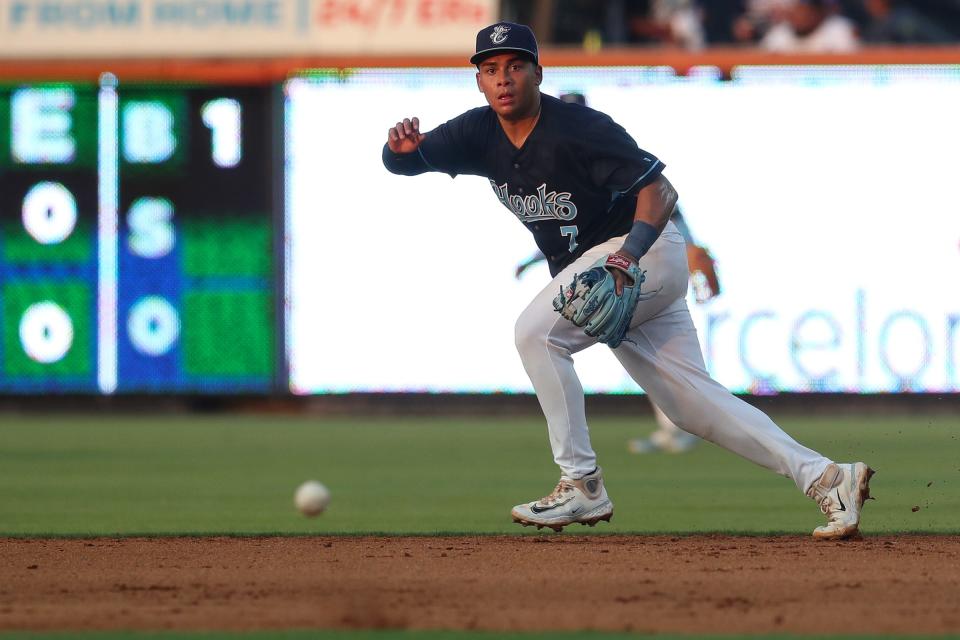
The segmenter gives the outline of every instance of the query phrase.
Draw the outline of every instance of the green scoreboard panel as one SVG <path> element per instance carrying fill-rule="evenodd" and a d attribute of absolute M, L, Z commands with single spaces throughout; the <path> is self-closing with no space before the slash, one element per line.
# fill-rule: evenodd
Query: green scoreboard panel
<path fill-rule="evenodd" d="M 276 264 L 274 246 L 275 172 L 273 90 L 269 87 L 227 87 L 164 85 L 119 85 L 107 74 L 99 86 L 78 84 L 17 85 L 0 89 L 0 392 L 146 392 L 222 393 L 271 391 L 276 378 Z"/>

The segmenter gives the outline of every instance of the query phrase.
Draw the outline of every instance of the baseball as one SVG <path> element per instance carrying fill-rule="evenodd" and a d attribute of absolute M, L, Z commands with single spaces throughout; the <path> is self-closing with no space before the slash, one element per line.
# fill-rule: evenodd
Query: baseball
<path fill-rule="evenodd" d="M 331 496 L 329 491 L 326 486 L 319 482 L 314 480 L 310 480 L 305 482 L 298 487 L 295 493 L 294 502 L 297 509 L 304 515 L 310 517 L 316 516 L 323 512 L 329 504 Z"/>

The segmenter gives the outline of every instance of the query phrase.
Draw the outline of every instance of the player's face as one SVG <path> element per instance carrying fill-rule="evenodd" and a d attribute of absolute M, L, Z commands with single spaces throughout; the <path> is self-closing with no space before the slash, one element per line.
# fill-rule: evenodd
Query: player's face
<path fill-rule="evenodd" d="M 488 103 L 499 116 L 506 120 L 518 120 L 535 116 L 539 107 L 539 87 L 542 80 L 542 67 L 529 59 L 512 53 L 505 53 L 489 57 L 478 64 L 477 82 Z"/>

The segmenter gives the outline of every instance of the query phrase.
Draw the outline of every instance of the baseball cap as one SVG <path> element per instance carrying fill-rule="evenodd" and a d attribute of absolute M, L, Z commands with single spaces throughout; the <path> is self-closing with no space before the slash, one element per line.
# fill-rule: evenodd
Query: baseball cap
<path fill-rule="evenodd" d="M 521 52 L 532 56 L 534 62 L 538 62 L 538 45 L 533 32 L 528 26 L 509 22 L 498 22 L 479 31 L 476 38 L 476 52 L 470 59 L 470 64 L 477 64 L 487 57 L 504 52 Z"/>

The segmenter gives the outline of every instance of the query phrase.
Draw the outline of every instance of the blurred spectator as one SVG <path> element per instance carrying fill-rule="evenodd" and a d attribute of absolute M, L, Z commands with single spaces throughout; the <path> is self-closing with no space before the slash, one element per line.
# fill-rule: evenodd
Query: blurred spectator
<path fill-rule="evenodd" d="M 862 0 L 867 19 L 861 30 L 862 40 L 869 43 L 886 43 L 897 44 L 924 43 L 929 44 L 951 42 L 954 38 L 953 34 L 908 4 L 898 0 Z"/>
<path fill-rule="evenodd" d="M 745 13 L 745 0 L 708 0 L 701 3 L 701 12 L 704 32 L 708 45 L 722 45 L 731 44 L 736 41 L 734 31 L 737 18 Z"/>
<path fill-rule="evenodd" d="M 627 44 L 673 46 L 696 50 L 710 45 L 732 43 L 759 45 L 767 50 L 787 52 L 848 52 L 857 48 L 861 33 L 863 42 L 900 44 L 957 42 L 960 38 L 960 0 L 604 0 L 501 0 L 501 18 L 532 25 L 544 44 L 578 45 L 588 49 Z"/>
<path fill-rule="evenodd" d="M 651 0 L 626 2 L 627 20 L 630 41 L 645 43 L 662 44 L 696 50 L 704 47 L 706 43 L 702 7 L 694 0 Z"/>
<path fill-rule="evenodd" d="M 605 14 L 599 3 L 592 0 L 555 0 L 555 6 L 553 20 L 553 42 L 560 44 L 583 44 L 587 40 L 595 37 L 603 31 Z"/>
<path fill-rule="evenodd" d="M 737 42 L 747 44 L 756 43 L 775 25 L 786 20 L 790 10 L 797 0 L 745 0 L 745 11 L 734 21 L 733 30 L 734 38 Z"/>
<path fill-rule="evenodd" d="M 771 27 L 760 41 L 761 47 L 769 51 L 785 53 L 847 53 L 857 49 L 859 42 L 855 25 L 850 19 L 838 13 L 835 3 L 828 0 L 797 0 L 786 12 L 786 18 Z"/>

